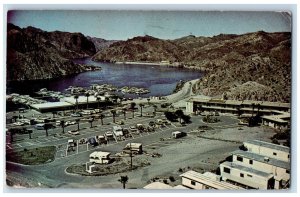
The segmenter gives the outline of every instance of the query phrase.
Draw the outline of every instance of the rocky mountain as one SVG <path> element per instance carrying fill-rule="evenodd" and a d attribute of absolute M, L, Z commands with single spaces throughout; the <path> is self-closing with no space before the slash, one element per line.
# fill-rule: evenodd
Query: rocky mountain
<path fill-rule="evenodd" d="M 95 68 L 91 66 L 75 64 L 69 59 L 74 58 L 78 58 L 92 56 L 96 51 L 94 44 L 83 35 L 80 33 L 73 33 L 54 31 L 56 32 L 47 32 L 33 27 L 21 28 L 12 24 L 7 24 L 7 81 L 22 80 L 29 80 L 55 78 L 66 75 L 78 73 Z"/>
<path fill-rule="evenodd" d="M 92 58 L 97 61 L 108 61 L 112 62 L 119 61 L 143 61 L 156 62 L 165 61 L 176 62 L 179 66 L 192 69 L 196 69 L 206 73 L 205 76 L 198 81 L 193 88 L 194 93 L 199 93 L 215 97 L 223 97 L 229 99 L 246 100 L 248 99 L 289 102 L 291 93 L 291 34 L 287 32 L 271 33 L 260 31 L 259 32 L 249 33 L 241 35 L 226 34 L 222 34 L 212 37 L 203 37 L 189 36 L 173 40 L 163 40 L 149 36 L 137 37 L 125 41 L 115 42 L 107 48 L 95 54 Z"/>
<path fill-rule="evenodd" d="M 103 50 L 107 48 L 112 44 L 116 42 L 118 42 L 118 40 L 107 40 L 100 38 L 93 37 L 87 36 L 87 39 L 92 42 L 93 42 L 94 46 L 95 46 L 96 52 Z"/>

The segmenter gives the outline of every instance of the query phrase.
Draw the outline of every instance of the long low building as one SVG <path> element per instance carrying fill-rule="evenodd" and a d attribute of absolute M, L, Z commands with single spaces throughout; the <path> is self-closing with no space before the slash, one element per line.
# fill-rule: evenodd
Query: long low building
<path fill-rule="evenodd" d="M 35 104 L 30 105 L 31 107 L 32 108 L 37 110 L 41 112 L 47 112 L 51 111 L 66 110 L 70 109 L 74 106 L 73 105 L 67 102 L 61 101 L 63 102 L 49 102 L 45 103 Z"/>
<path fill-rule="evenodd" d="M 228 190 L 243 190 L 243 188 L 239 187 L 234 185 L 220 180 L 220 178 L 218 175 L 212 176 L 213 175 L 209 173 L 207 174 L 203 174 L 190 170 L 180 175 L 182 178 L 182 185 L 189 188 L 193 189 L 197 189 L 201 190 L 206 189 Z"/>
<path fill-rule="evenodd" d="M 271 102 L 261 101 L 253 101 L 247 100 L 241 101 L 229 100 L 213 99 L 209 99 L 195 98 L 197 97 L 189 99 L 186 103 L 186 113 L 189 114 L 204 110 L 211 111 L 217 111 L 225 113 L 254 113 L 252 112 L 257 113 L 257 111 L 259 111 L 264 115 L 272 115 L 276 112 L 273 111 L 282 112 L 289 112 L 290 110 L 290 103 Z"/>

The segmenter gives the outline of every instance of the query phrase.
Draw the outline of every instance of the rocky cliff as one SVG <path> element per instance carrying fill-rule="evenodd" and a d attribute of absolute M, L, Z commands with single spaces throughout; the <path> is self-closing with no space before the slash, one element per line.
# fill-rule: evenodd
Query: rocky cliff
<path fill-rule="evenodd" d="M 80 33 L 73 33 L 54 31 L 56 32 L 48 32 L 32 27 L 20 28 L 12 24 L 8 24 L 7 29 L 7 81 L 44 79 L 53 78 L 82 72 L 93 67 L 91 66 L 75 64 L 69 59 L 74 58 L 78 58 L 92 56 L 96 51 L 94 44 L 83 35 Z"/>
<path fill-rule="evenodd" d="M 137 37 L 125 41 L 115 42 L 107 48 L 95 54 L 92 58 L 97 61 L 109 61 L 113 62 L 118 61 L 164 61 L 177 62 L 178 66 L 205 71 L 206 75 L 198 81 L 193 88 L 194 92 L 212 96 L 241 100 L 251 99 L 256 100 L 281 101 L 286 102 L 290 102 L 291 74 L 291 34 L 287 32 L 271 33 L 261 31 L 239 35 L 228 35 L 222 34 L 212 37 L 203 37 L 189 36 L 173 40 L 163 40 L 149 36 Z"/>
<path fill-rule="evenodd" d="M 94 45 L 96 50 L 96 52 L 101 51 L 107 48 L 112 44 L 116 42 L 118 42 L 118 40 L 107 40 L 100 38 L 93 37 L 87 36 L 87 39 L 91 41 Z"/>

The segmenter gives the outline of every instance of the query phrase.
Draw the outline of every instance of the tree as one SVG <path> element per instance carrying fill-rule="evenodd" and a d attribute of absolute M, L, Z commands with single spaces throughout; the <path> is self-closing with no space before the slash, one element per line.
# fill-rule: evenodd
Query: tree
<path fill-rule="evenodd" d="M 148 106 L 150 103 L 150 98 L 147 98 Z"/>
<path fill-rule="evenodd" d="M 56 114 L 57 116 L 57 112 L 55 111 L 52 112 L 53 117 L 54 119 Z"/>
<path fill-rule="evenodd" d="M 32 129 L 27 129 L 27 132 L 29 136 L 29 139 L 32 139 L 31 133 L 32 135 L 33 131 Z"/>
<path fill-rule="evenodd" d="M 144 106 L 144 104 L 140 103 L 139 106 L 140 106 L 141 114 L 140 116 L 142 117 L 143 115 L 142 114 L 142 110 Z"/>
<path fill-rule="evenodd" d="M 184 115 L 183 111 L 181 110 L 176 110 L 175 113 L 178 118 L 179 118 L 179 122 L 181 123 L 181 120 Z"/>
<path fill-rule="evenodd" d="M 18 117 L 19 116 L 14 115 L 13 117 L 12 115 L 12 119 L 14 120 L 15 123 L 16 121 Z"/>
<path fill-rule="evenodd" d="M 121 179 L 117 180 L 123 184 L 123 189 L 125 189 L 126 183 L 127 183 L 129 178 L 128 178 L 127 174 L 126 176 L 120 176 L 120 178 Z"/>
<path fill-rule="evenodd" d="M 134 112 L 136 104 L 135 102 L 131 102 L 130 104 L 130 108 L 132 112 L 132 118 L 134 118 Z"/>
<path fill-rule="evenodd" d="M 46 138 L 48 135 L 48 130 L 53 127 L 53 125 L 49 123 L 45 123 L 44 125 L 44 129 L 46 133 Z"/>
<path fill-rule="evenodd" d="M 255 105 L 255 103 L 253 103 L 251 104 L 252 108 L 252 117 L 253 117 Z"/>
<path fill-rule="evenodd" d="M 153 111 L 154 109 L 153 114 L 155 117 L 156 115 L 157 105 L 153 105 Z"/>
<path fill-rule="evenodd" d="M 74 99 L 76 100 L 76 111 L 78 111 L 78 100 L 79 96 L 78 95 L 74 95 Z"/>
<path fill-rule="evenodd" d="M 85 95 L 87 98 L 87 108 L 88 110 L 88 105 L 89 101 L 88 103 L 88 97 L 91 95 L 87 92 Z"/>
<path fill-rule="evenodd" d="M 92 117 L 88 120 L 90 124 L 90 128 L 92 128 L 92 124 L 94 120 L 94 117 Z"/>
<path fill-rule="evenodd" d="M 64 133 L 65 123 L 65 121 L 63 120 L 61 120 L 60 125 L 61 126 L 63 130 L 62 129 L 62 133 Z"/>
<path fill-rule="evenodd" d="M 115 123 L 116 110 L 112 109 L 114 110 L 111 110 L 112 115 L 113 119 L 113 123 Z"/>
<path fill-rule="evenodd" d="M 17 129 L 15 128 L 11 128 L 10 130 L 9 128 L 10 139 L 10 143 L 12 143 L 14 139 L 13 135 L 14 136 L 17 132 Z"/>
<path fill-rule="evenodd" d="M 99 117 L 101 119 L 101 123 L 103 126 L 103 120 L 105 117 L 105 115 L 101 113 Z"/>
<path fill-rule="evenodd" d="M 80 121 L 80 119 L 77 119 L 75 120 L 77 124 L 77 131 L 81 130 L 80 129 L 79 125 Z"/>
<path fill-rule="evenodd" d="M 100 109 L 100 101 L 101 99 L 98 95 L 96 99 L 98 103 L 98 109 Z"/>
<path fill-rule="evenodd" d="M 126 108 L 123 108 L 122 111 L 124 116 L 124 120 L 126 120 Z"/>

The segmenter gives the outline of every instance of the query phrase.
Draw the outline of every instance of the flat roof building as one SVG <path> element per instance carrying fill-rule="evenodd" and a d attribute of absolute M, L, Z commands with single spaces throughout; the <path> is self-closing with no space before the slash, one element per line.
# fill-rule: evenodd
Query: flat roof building
<path fill-rule="evenodd" d="M 244 188 L 239 187 L 229 183 L 222 181 L 220 181 L 220 178 L 217 178 L 217 174 L 214 178 L 211 174 L 211 173 L 206 174 L 202 174 L 191 170 L 180 175 L 182 178 L 182 185 L 189 188 L 194 189 L 211 189 L 230 190 L 239 190 Z"/>
<path fill-rule="evenodd" d="M 47 112 L 52 111 L 63 110 L 70 109 L 73 105 L 67 102 L 62 101 L 60 102 L 49 102 L 45 103 L 35 104 L 30 105 L 31 108 L 32 106 L 32 108 L 37 110 L 41 112 Z"/>

